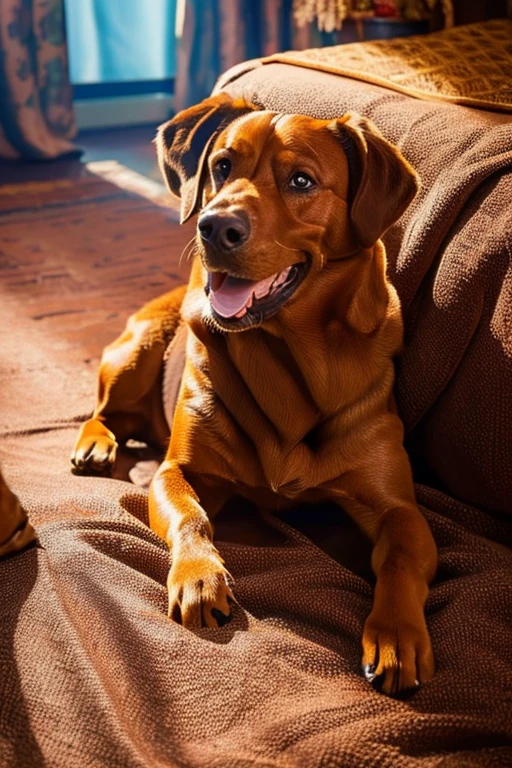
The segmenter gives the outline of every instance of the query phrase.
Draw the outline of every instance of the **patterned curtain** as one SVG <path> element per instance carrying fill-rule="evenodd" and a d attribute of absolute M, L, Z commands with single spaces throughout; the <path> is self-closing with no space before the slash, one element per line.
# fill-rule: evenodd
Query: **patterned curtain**
<path fill-rule="evenodd" d="M 0 156 L 11 158 L 48 159 L 60 156 L 80 153 L 69 140 L 75 135 L 76 129 L 72 104 L 72 90 L 69 82 L 65 32 L 63 0 L 0 0 Z"/>
<path fill-rule="evenodd" d="M 198 102 L 210 93 L 219 75 L 230 67 L 245 60 L 268 55 L 293 48 L 300 49 L 319 46 L 333 42 L 329 35 L 319 32 L 313 23 L 300 29 L 293 24 L 293 0 L 180 0 L 186 4 L 183 29 L 178 41 L 178 71 L 175 88 L 175 103 L 177 111 Z"/>

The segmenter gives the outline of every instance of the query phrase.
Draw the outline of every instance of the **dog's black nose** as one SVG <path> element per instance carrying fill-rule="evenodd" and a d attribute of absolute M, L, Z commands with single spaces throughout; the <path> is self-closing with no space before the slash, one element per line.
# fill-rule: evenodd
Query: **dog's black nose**
<path fill-rule="evenodd" d="M 232 251 L 239 247 L 248 240 L 250 233 L 250 224 L 248 216 L 242 211 L 232 212 L 214 211 L 206 212 L 199 217 L 197 226 L 202 240 L 206 242 L 218 251 Z"/>

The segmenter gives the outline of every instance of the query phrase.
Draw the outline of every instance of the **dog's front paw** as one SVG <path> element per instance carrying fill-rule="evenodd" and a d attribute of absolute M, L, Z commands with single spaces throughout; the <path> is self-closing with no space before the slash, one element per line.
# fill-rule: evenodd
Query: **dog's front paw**
<path fill-rule="evenodd" d="M 71 455 L 71 461 L 76 472 L 86 473 L 110 474 L 115 462 L 118 446 L 114 434 L 109 430 L 97 419 L 90 419 L 81 428 L 73 451 Z"/>
<path fill-rule="evenodd" d="M 228 583 L 228 574 L 218 554 L 215 551 L 201 556 L 176 558 L 171 568 L 167 582 L 169 599 L 169 616 L 189 629 L 205 626 L 211 628 L 222 626 L 231 618 L 231 605 L 235 600 Z"/>
<path fill-rule="evenodd" d="M 391 615 L 383 616 L 374 610 L 367 619 L 364 629 L 362 642 L 363 648 L 362 666 L 365 677 L 377 689 L 390 696 L 398 696 L 414 690 L 422 683 L 432 678 L 434 673 L 434 659 L 430 639 L 422 610 L 415 619 L 399 617 Z"/>

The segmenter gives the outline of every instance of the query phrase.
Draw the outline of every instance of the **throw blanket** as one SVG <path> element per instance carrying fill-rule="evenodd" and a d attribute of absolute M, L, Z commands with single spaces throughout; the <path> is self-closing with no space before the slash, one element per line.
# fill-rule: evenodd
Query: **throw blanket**
<path fill-rule="evenodd" d="M 277 54 L 263 59 L 264 63 L 281 62 L 346 76 L 378 85 L 419 98 L 424 98 L 512 112 L 512 22 L 504 19 L 454 28 L 433 34 L 337 46 Z"/>
<path fill-rule="evenodd" d="M 138 304 L 178 283 L 178 255 L 187 237 L 166 211 L 94 178 L 29 193 L 10 187 L 9 201 L 0 197 L 0 327 L 4 329 L 0 363 L 0 463 L 40 537 L 37 546 L 0 562 L 0 765 L 70 767 L 311 768 L 383 768 L 502 768 L 512 764 L 512 631 L 510 482 L 512 377 L 509 215 L 511 125 L 503 115 L 420 101 L 370 85 L 281 64 L 265 64 L 238 79 L 231 72 L 229 89 L 275 109 L 337 115 L 350 108 L 367 114 L 421 171 L 424 189 L 411 210 L 386 236 L 391 272 L 405 307 L 408 335 L 398 379 L 399 403 L 419 462 L 427 468 L 416 490 L 440 548 L 440 568 L 426 608 L 437 664 L 437 676 L 408 700 L 390 700 L 372 690 L 359 673 L 360 635 L 373 598 L 368 545 L 337 508 L 301 509 L 283 519 L 262 516 L 241 502 L 223 513 L 215 530 L 219 548 L 236 582 L 237 607 L 232 622 L 218 630 L 188 631 L 167 619 L 165 583 L 170 559 L 163 543 L 147 528 L 147 491 L 125 480 L 129 456 L 124 456 L 115 479 L 72 476 L 68 458 L 77 425 L 90 409 L 99 352 Z"/>

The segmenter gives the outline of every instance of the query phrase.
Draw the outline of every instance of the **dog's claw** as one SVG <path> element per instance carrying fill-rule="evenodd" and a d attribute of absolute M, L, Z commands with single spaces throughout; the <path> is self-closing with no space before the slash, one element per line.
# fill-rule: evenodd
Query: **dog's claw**
<path fill-rule="evenodd" d="M 367 681 L 373 684 L 376 677 L 375 673 L 376 667 L 374 664 L 365 664 L 362 669 L 364 675 Z"/>
<path fill-rule="evenodd" d="M 218 557 L 217 553 L 208 557 L 201 559 L 175 561 L 170 571 L 168 581 L 169 606 L 168 613 L 169 617 L 180 622 L 186 628 L 195 629 L 205 626 L 209 628 L 224 626 L 231 617 L 231 611 L 230 602 L 234 599 L 228 583 L 228 574 Z"/>
<path fill-rule="evenodd" d="M 419 688 L 421 682 L 425 682 L 431 679 L 434 673 L 434 663 L 431 645 L 422 610 L 419 606 L 416 615 L 409 615 L 405 618 L 398 615 L 390 616 L 375 609 L 366 621 L 363 637 L 363 651 L 362 670 L 365 677 L 375 690 L 392 697 L 408 696 Z"/>
<path fill-rule="evenodd" d="M 71 461 L 76 472 L 82 473 L 93 472 L 91 473 L 103 474 L 110 471 L 115 462 L 117 445 L 115 444 L 106 445 L 104 444 L 100 445 L 95 441 L 88 447 L 86 451 L 80 451 L 71 456 Z"/>
<path fill-rule="evenodd" d="M 74 450 L 71 455 L 71 462 L 75 473 L 109 474 L 115 463 L 117 451 L 117 443 L 113 434 L 108 430 L 98 420 L 91 420 L 84 424 L 81 430 Z"/>
<path fill-rule="evenodd" d="M 228 623 L 232 619 L 232 614 L 230 613 L 226 615 L 216 608 L 211 608 L 211 614 L 216 621 L 219 627 L 221 627 Z"/>
<path fill-rule="evenodd" d="M 362 671 L 365 678 L 375 691 L 382 693 L 383 686 L 385 679 L 385 675 L 382 673 L 378 675 L 376 673 L 376 665 L 372 664 L 367 664 L 362 667 Z M 419 680 L 415 679 L 413 685 L 407 688 L 398 688 L 385 692 L 389 696 L 396 699 L 401 699 L 409 697 L 417 691 L 420 686 Z"/>

